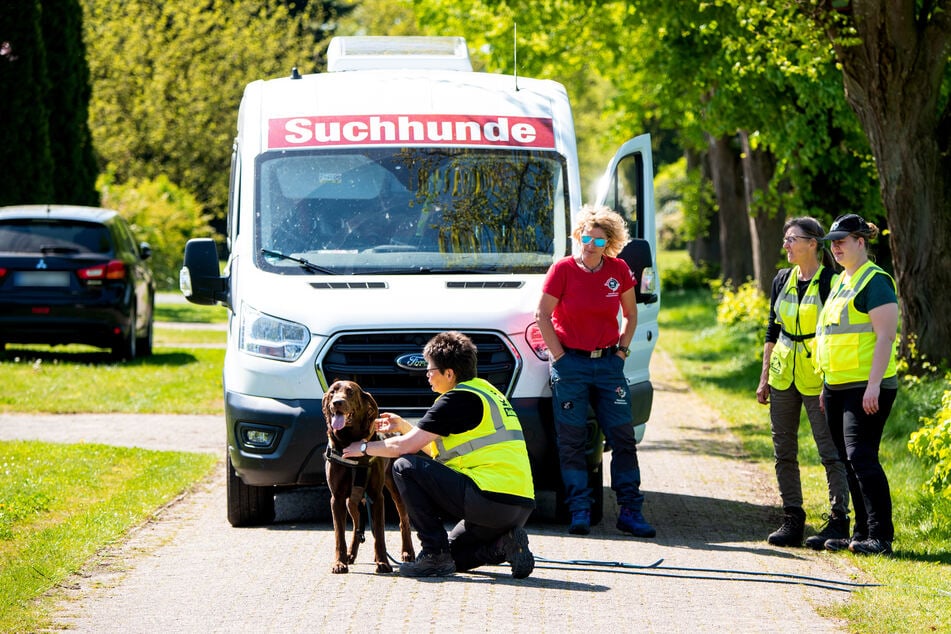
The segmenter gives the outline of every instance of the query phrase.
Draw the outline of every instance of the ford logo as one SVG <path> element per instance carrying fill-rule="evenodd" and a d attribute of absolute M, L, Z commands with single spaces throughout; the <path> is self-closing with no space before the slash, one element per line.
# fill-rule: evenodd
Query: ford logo
<path fill-rule="evenodd" d="M 399 356 L 395 361 L 396 365 L 404 369 L 413 371 L 418 370 L 425 370 L 428 364 L 422 353 L 410 353 Z"/>

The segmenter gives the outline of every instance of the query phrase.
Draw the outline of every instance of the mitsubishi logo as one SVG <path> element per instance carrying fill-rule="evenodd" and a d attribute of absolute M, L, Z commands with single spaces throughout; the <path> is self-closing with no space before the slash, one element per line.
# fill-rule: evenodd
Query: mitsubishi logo
<path fill-rule="evenodd" d="M 43 259 L 40 259 L 36 266 L 36 269 L 46 269 L 47 265 Z"/>

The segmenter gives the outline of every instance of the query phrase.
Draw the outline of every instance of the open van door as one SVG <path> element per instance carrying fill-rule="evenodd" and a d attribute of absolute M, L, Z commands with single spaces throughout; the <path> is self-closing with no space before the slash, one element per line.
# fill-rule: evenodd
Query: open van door
<path fill-rule="evenodd" d="M 644 134 L 625 142 L 616 153 L 601 180 L 596 203 L 606 205 L 622 215 L 626 219 L 631 239 L 619 255 L 630 267 L 635 277 L 638 314 L 637 328 L 630 346 L 631 354 L 626 363 L 625 372 L 629 385 L 649 383 L 649 363 L 658 335 L 658 316 L 660 305 L 660 288 L 656 262 L 656 214 L 653 181 L 653 167 L 650 135 Z M 650 414 L 652 398 L 645 398 L 640 404 L 633 403 L 634 422 L 638 439 L 643 435 L 643 426 Z"/>

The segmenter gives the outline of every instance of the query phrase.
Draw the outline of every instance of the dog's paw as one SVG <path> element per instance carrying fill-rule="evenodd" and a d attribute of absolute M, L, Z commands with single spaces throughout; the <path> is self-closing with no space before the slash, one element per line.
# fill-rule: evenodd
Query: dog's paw
<path fill-rule="evenodd" d="M 376 573 L 380 574 L 383 573 L 392 573 L 393 571 L 392 566 L 387 562 L 376 562 Z"/>
<path fill-rule="evenodd" d="M 339 561 L 334 563 L 331 572 L 334 574 L 343 574 L 348 573 L 349 570 L 347 564 Z"/>
<path fill-rule="evenodd" d="M 401 561 L 405 563 L 414 562 L 416 558 L 415 552 L 411 551 L 404 551 L 401 555 Z"/>

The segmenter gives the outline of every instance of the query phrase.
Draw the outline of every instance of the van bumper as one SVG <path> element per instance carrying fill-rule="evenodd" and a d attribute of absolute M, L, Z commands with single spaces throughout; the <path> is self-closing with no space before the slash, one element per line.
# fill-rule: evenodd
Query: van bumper
<path fill-rule="evenodd" d="M 327 443 L 327 427 L 322 411 L 322 399 L 277 399 L 225 391 L 225 409 L 227 429 L 227 446 L 232 465 L 245 484 L 253 486 L 325 485 L 324 454 Z"/>

